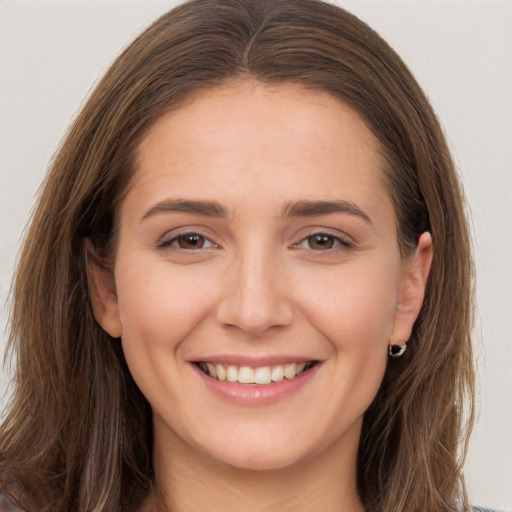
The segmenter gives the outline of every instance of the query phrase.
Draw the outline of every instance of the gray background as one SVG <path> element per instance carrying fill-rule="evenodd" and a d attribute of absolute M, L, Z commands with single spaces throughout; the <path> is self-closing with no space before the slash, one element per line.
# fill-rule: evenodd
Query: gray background
<path fill-rule="evenodd" d="M 466 471 L 472 503 L 512 510 L 512 440 L 512 388 L 511 384 L 512 348 L 507 324 L 512 314 L 512 90 L 512 2 L 508 0 L 400 0 L 353 0 L 342 3 L 380 32 L 403 57 L 427 92 L 444 126 L 463 179 L 472 213 L 477 265 L 478 331 L 474 337 L 479 366 L 479 421 L 472 440 Z M 0 6 L 0 351 L 3 347 L 9 286 L 21 235 L 47 164 L 66 128 L 93 84 L 120 50 L 146 25 L 177 2 L 157 0 L 1 0 Z M 6 369 L 0 376 L 0 390 L 7 389 L 8 375 Z"/>

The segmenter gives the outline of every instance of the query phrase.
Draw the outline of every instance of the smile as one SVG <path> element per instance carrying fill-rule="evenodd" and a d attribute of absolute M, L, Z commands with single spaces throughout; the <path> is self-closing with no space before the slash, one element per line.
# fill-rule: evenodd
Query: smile
<path fill-rule="evenodd" d="M 310 369 L 317 364 L 316 360 L 308 362 L 292 363 L 287 364 L 268 366 L 263 366 L 254 368 L 249 366 L 240 366 L 224 364 L 202 362 L 196 363 L 200 370 L 210 377 L 219 381 L 226 381 L 231 383 L 267 385 L 285 380 L 292 380 Z"/>

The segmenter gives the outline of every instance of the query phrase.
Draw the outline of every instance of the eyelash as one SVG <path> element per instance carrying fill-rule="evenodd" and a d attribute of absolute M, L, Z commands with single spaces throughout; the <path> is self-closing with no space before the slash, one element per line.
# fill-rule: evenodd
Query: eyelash
<path fill-rule="evenodd" d="M 170 239 L 165 239 L 161 241 L 158 245 L 159 248 L 165 248 L 169 247 L 180 250 L 187 251 L 195 252 L 200 250 L 209 248 L 218 246 L 215 244 L 205 236 L 199 233 L 195 232 L 184 232 L 178 234 Z M 187 238 L 192 238 L 194 237 L 201 240 L 205 243 L 209 244 L 208 248 L 202 245 L 197 248 L 188 248 L 180 247 L 178 244 L 182 241 Z"/>
<path fill-rule="evenodd" d="M 298 248 L 308 249 L 318 253 L 322 252 L 335 251 L 344 248 L 350 249 L 354 247 L 354 244 L 346 239 L 324 232 L 318 232 L 309 235 L 297 243 L 292 246 Z M 179 250 L 195 252 L 203 249 L 207 249 L 218 246 L 205 236 L 196 232 L 183 232 L 169 239 L 161 241 L 158 245 L 159 248 L 164 248 L 171 247 Z M 188 248 L 179 246 L 180 241 L 186 240 L 187 236 L 190 239 L 194 238 L 202 242 L 202 246 L 195 248 Z M 332 244 L 330 247 L 316 248 L 311 247 L 311 243 L 316 239 L 317 242 L 324 243 L 328 243 Z M 308 244 L 310 247 L 304 247 L 303 244 Z M 206 248 L 203 244 L 208 244 Z"/>
<path fill-rule="evenodd" d="M 344 248 L 349 249 L 353 248 L 354 244 L 348 240 L 344 238 L 328 233 L 322 232 L 318 232 L 312 234 L 301 240 L 301 241 L 294 245 L 294 247 L 299 248 L 303 248 L 311 250 L 318 253 L 323 252 L 334 251 L 339 250 Z M 316 249 L 310 246 L 308 247 L 301 247 L 305 243 L 309 243 L 316 238 L 318 240 L 319 238 L 328 239 L 329 242 L 332 242 L 333 246 L 325 248 L 320 249 Z"/>

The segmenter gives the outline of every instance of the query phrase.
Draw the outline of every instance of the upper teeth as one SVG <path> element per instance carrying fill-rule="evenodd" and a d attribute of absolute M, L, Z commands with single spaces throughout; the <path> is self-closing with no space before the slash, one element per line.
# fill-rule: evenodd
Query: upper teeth
<path fill-rule="evenodd" d="M 247 366 L 241 366 L 207 363 L 200 363 L 200 368 L 210 376 L 218 380 L 235 383 L 236 382 L 246 384 L 258 384 L 263 385 L 281 381 L 285 379 L 292 379 L 303 372 L 306 368 L 306 366 L 310 367 L 310 363 L 302 362 L 300 363 L 294 363 L 272 366 L 266 366 L 254 368 Z"/>

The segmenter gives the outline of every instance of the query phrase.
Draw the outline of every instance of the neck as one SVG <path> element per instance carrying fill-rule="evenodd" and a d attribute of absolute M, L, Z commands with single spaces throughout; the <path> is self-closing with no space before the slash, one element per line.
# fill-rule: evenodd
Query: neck
<path fill-rule="evenodd" d="M 256 512 L 290 512 L 299 510 L 303 512 L 364 512 L 356 487 L 356 459 L 360 425 L 355 425 L 355 438 L 348 444 L 345 438 L 322 452 L 286 468 L 267 470 L 240 469 L 198 453 L 189 446 L 179 442 L 173 442 L 171 446 L 167 443 L 161 444 L 156 437 L 154 462 L 156 479 L 155 489 L 145 505 L 144 512 L 202 512 L 209 510 Z"/>

